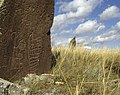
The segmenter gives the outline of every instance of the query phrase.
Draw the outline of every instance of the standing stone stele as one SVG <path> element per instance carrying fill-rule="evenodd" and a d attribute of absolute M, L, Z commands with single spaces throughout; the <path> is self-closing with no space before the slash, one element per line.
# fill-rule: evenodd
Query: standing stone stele
<path fill-rule="evenodd" d="M 50 70 L 51 64 L 51 50 L 50 33 L 50 29 L 52 25 L 53 21 L 54 13 L 54 0 L 4 0 L 4 2 L 0 9 L 0 33 L 2 34 L 0 37 L 0 77 L 7 80 L 12 81 L 19 79 L 29 73 L 33 73 L 37 74 L 46 73 Z"/>
<path fill-rule="evenodd" d="M 69 47 L 72 49 L 76 47 L 76 37 L 74 37 L 70 40 Z"/>

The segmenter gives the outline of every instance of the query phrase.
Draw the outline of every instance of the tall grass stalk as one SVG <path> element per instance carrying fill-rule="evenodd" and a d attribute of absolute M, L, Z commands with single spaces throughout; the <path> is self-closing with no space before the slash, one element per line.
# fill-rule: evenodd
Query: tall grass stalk
<path fill-rule="evenodd" d="M 120 90 L 120 84 L 119 80 L 120 80 L 118 71 L 120 70 L 119 63 L 120 65 L 120 49 L 110 49 L 106 48 L 100 49 L 95 49 L 89 50 L 82 48 L 78 47 L 72 50 L 68 48 L 53 48 L 53 54 L 57 54 L 59 52 L 60 54 L 57 60 L 57 64 L 53 70 L 54 72 L 54 74 L 60 74 L 63 78 L 67 86 L 70 95 L 72 95 L 76 93 L 76 95 L 86 94 L 95 95 L 113 95 L 118 92 L 119 94 L 118 90 Z"/>

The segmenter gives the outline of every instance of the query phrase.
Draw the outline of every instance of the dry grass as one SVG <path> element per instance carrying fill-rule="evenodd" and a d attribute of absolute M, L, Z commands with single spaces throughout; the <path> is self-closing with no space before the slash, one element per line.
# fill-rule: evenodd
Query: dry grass
<path fill-rule="evenodd" d="M 65 83 L 64 87 L 63 88 L 68 94 L 69 95 L 120 95 L 120 49 L 109 49 L 105 48 L 101 49 L 97 49 L 89 50 L 81 48 L 76 48 L 72 50 L 73 49 L 65 48 L 53 48 L 52 50 L 56 59 L 56 62 L 57 64 L 53 69 L 52 73 L 55 75 L 60 75 L 64 81 Z"/>
<path fill-rule="evenodd" d="M 101 49 L 95 49 L 89 50 L 82 48 L 78 47 L 80 48 L 68 49 L 70 48 L 53 48 L 52 50 L 54 57 L 52 62 L 54 63 L 52 64 L 56 64 L 55 67 L 53 67 L 50 73 L 53 77 L 54 76 L 51 80 L 51 78 L 47 78 L 47 80 L 42 80 L 41 82 L 39 78 L 42 76 L 36 76 L 34 75 L 29 78 L 30 77 L 26 77 L 27 80 L 28 81 L 22 84 L 26 87 L 30 88 L 30 93 L 31 91 L 33 92 L 40 93 L 35 95 L 39 95 L 49 95 L 120 95 L 120 49 L 109 49 L 105 48 Z M 30 94 L 33 95 L 35 94 Z M 57 85 L 56 83 L 57 81 Z"/>

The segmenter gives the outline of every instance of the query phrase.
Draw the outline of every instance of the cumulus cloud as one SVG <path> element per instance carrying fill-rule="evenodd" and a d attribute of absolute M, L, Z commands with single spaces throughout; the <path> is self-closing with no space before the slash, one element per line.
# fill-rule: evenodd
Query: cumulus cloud
<path fill-rule="evenodd" d="M 90 41 L 91 43 L 91 38 L 90 38 L 86 36 L 87 37 L 79 37 L 75 40 L 77 40 L 77 44 L 78 46 L 81 45 L 79 46 L 83 45 L 81 46 L 88 45 L 89 45 Z"/>
<path fill-rule="evenodd" d="M 103 37 L 115 35 L 120 36 L 120 21 L 118 21 L 115 25 L 110 28 L 107 33 L 102 34 L 103 36 Z"/>
<path fill-rule="evenodd" d="M 120 29 L 120 21 L 116 23 L 118 24 L 115 25 L 115 29 L 116 27 L 119 31 Z"/>
<path fill-rule="evenodd" d="M 68 38 L 69 40 L 69 37 L 65 37 L 61 34 L 56 34 L 58 33 L 54 34 L 53 34 L 51 38 L 52 45 L 53 47 L 57 47 L 60 46 L 58 47 L 63 46 L 68 46 L 69 42 Z"/>
<path fill-rule="evenodd" d="M 64 4 L 60 6 L 59 10 L 63 12 L 75 12 L 75 13 L 79 11 L 82 12 L 82 14 L 85 14 L 92 11 L 96 6 L 102 2 L 102 0 L 99 0 L 99 1 L 98 0 L 72 0 L 71 2 L 68 2 L 66 3 L 66 2 Z M 83 10 L 86 10 L 86 11 L 83 12 Z M 81 9 L 81 10 L 78 9 Z M 86 8 L 86 9 L 85 9 Z M 87 10 L 88 9 L 88 10 Z"/>
<path fill-rule="evenodd" d="M 87 17 L 100 3 L 104 0 L 98 0 L 100 1 L 96 0 L 71 0 L 73 1 L 62 3 L 63 4 L 59 7 L 59 11 L 62 13 L 54 17 L 54 21 L 53 26 L 51 30 L 53 32 L 59 32 L 66 27 L 71 24 L 75 23 L 79 21 L 83 21 L 85 17 Z"/>
<path fill-rule="evenodd" d="M 57 8 L 58 13 L 59 14 L 54 17 L 54 21 L 53 25 L 51 29 L 52 35 L 52 42 L 54 45 L 55 46 L 67 46 L 69 45 L 69 41 L 73 36 L 77 34 L 77 44 L 82 45 L 92 45 L 92 44 L 106 42 L 114 40 L 120 39 L 120 21 L 118 22 L 113 26 L 109 29 L 105 30 L 106 31 L 102 34 L 100 34 L 100 30 L 101 31 L 103 32 L 103 29 L 106 28 L 104 24 L 95 20 L 90 20 L 86 21 L 86 17 L 88 17 L 93 11 L 103 0 L 71 0 L 68 2 L 64 2 L 63 1 L 59 3 L 60 2 L 56 3 L 59 4 L 59 9 Z M 106 9 L 99 15 L 101 20 L 106 20 L 114 18 L 119 18 L 120 16 L 120 9 L 116 6 L 111 6 Z M 85 37 L 85 35 L 80 36 L 79 34 L 83 34 L 83 33 L 87 34 L 91 33 L 95 33 L 97 34 L 93 35 L 92 34 L 88 37 Z M 76 29 L 74 28 L 77 27 Z M 97 31 L 98 33 L 96 33 Z M 76 25 L 73 25 L 74 24 Z M 79 26 L 76 26 L 77 25 Z M 97 35 L 99 36 L 96 36 Z"/>
<path fill-rule="evenodd" d="M 113 40 L 119 40 L 120 38 L 120 21 L 118 22 L 105 33 L 98 36 L 93 39 L 94 44 L 95 43 L 106 42 Z"/>
<path fill-rule="evenodd" d="M 116 24 L 109 29 L 105 31 L 105 33 L 99 35 L 94 37 L 81 37 L 77 38 L 77 43 L 81 45 L 93 45 L 97 43 L 98 44 L 104 43 L 115 40 L 120 40 L 120 22 L 119 20 Z"/>
<path fill-rule="evenodd" d="M 105 27 L 105 25 L 101 23 L 99 23 L 95 20 L 89 20 L 81 24 L 75 29 L 75 33 L 78 34 L 86 33 L 97 32 L 103 30 Z"/>
<path fill-rule="evenodd" d="M 59 33 L 61 35 L 67 35 L 72 34 L 73 36 L 73 30 L 71 29 L 67 30 L 64 30 Z"/>
<path fill-rule="evenodd" d="M 109 7 L 102 12 L 103 13 L 99 15 L 101 20 L 106 20 L 114 18 L 120 18 L 120 9 L 116 6 L 112 6 L 110 7 Z"/>
<path fill-rule="evenodd" d="M 112 35 L 107 37 L 106 35 L 106 37 L 98 36 L 93 39 L 93 42 L 96 43 L 102 43 L 107 42 L 113 40 L 119 36 L 116 35 Z"/>
<path fill-rule="evenodd" d="M 107 30 L 103 33 L 97 36 L 92 37 L 86 36 L 81 36 L 83 37 L 78 36 L 76 40 L 77 40 L 77 44 L 78 46 L 81 45 L 93 45 L 97 43 L 98 44 L 109 42 L 115 40 L 120 40 L 120 21 L 118 21 L 115 25 L 111 26 L 111 28 Z M 55 40 L 55 45 L 53 46 L 68 46 L 69 45 L 69 41 L 73 38 L 71 37 L 67 37 L 56 35 L 55 34 L 54 42 Z"/>

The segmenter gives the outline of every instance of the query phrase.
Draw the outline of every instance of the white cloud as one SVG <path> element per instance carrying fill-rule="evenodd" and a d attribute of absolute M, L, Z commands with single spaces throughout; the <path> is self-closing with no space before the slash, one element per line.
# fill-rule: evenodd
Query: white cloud
<path fill-rule="evenodd" d="M 51 30 L 53 32 L 59 32 L 63 29 L 67 27 L 69 25 L 75 23 L 79 21 L 83 21 L 85 18 L 86 17 L 100 4 L 103 0 L 98 0 L 100 1 L 96 0 L 71 0 L 73 1 L 62 3 L 62 4 L 59 9 L 62 14 L 60 14 L 54 17 L 54 21 L 53 26 Z"/>
<path fill-rule="evenodd" d="M 117 40 L 120 39 L 120 21 L 118 22 L 113 26 L 105 33 L 98 36 L 93 39 L 94 44 L 95 43 L 106 42 L 113 40 Z"/>
<path fill-rule="evenodd" d="M 120 29 L 120 21 L 118 22 L 117 23 L 115 26 L 119 31 Z"/>
<path fill-rule="evenodd" d="M 77 46 L 84 46 L 89 45 L 92 41 L 92 37 L 84 36 L 80 37 L 76 37 Z M 72 38 L 71 37 L 71 39 L 72 39 Z"/>
<path fill-rule="evenodd" d="M 93 37 L 81 37 L 77 38 L 77 43 L 81 45 L 91 45 L 89 44 L 93 45 L 97 43 L 99 44 L 111 41 L 116 40 L 120 40 L 120 21 L 118 21 L 118 22 L 104 33 L 100 35 Z"/>
<path fill-rule="evenodd" d="M 100 4 L 103 0 L 100 0 L 98 1 L 98 0 L 72 0 L 71 2 L 65 3 L 63 5 L 60 6 L 59 10 L 63 12 L 71 12 L 72 11 L 72 12 L 75 12 L 78 11 L 78 10 L 82 12 L 81 10 L 84 10 L 85 9 L 86 11 L 84 11 L 84 13 L 81 14 L 86 14 L 86 11 L 88 12 L 88 11 L 91 12 L 97 5 Z M 81 9 L 81 10 L 78 9 Z M 86 9 L 85 9 L 86 8 Z"/>
<path fill-rule="evenodd" d="M 73 30 L 71 29 L 67 30 L 60 31 L 62 32 L 59 34 L 63 35 L 62 34 L 64 35 L 67 34 L 65 35 L 72 34 Z"/>
<path fill-rule="evenodd" d="M 103 11 L 103 13 L 99 15 L 101 20 L 106 20 L 114 18 L 116 18 L 120 17 L 120 9 L 116 6 L 113 6 L 109 7 Z"/>
<path fill-rule="evenodd" d="M 55 47 L 62 47 L 66 46 L 66 43 L 64 43 L 60 41 L 61 42 L 57 42 L 55 45 Z"/>
<path fill-rule="evenodd" d="M 73 0 L 69 2 L 64 2 L 56 3 L 60 5 L 59 10 L 60 14 L 55 16 L 54 18 L 54 22 L 52 28 L 51 27 L 52 37 L 52 44 L 53 46 L 57 46 L 68 45 L 69 43 L 69 38 L 73 36 L 74 34 L 73 35 L 73 30 L 71 29 L 72 30 L 67 30 L 68 25 L 70 29 L 70 26 L 69 25 L 79 22 L 83 22 L 85 18 L 85 17 L 89 16 L 90 13 L 94 11 L 93 10 L 103 1 L 101 0 L 97 1 L 99 0 Z M 66 34 L 68 37 L 62 35 Z M 101 27 L 98 28 L 100 29 L 103 27 L 99 28 Z"/>
<path fill-rule="evenodd" d="M 90 37 L 86 36 L 82 37 L 77 37 L 77 40 L 76 38 L 77 42 L 77 45 L 93 45 L 97 43 L 98 44 L 104 43 L 115 40 L 120 40 L 120 22 L 119 20 L 116 24 L 109 29 L 105 31 L 106 32 L 102 34 L 94 37 Z M 68 46 L 69 45 L 69 41 L 73 38 L 71 37 L 58 36 L 60 35 L 57 33 L 55 34 L 58 34 L 58 35 L 55 35 L 53 40 L 54 40 L 55 43 L 54 46 Z M 66 30 L 69 32 L 71 31 Z M 65 32 L 64 30 L 63 32 Z"/>
<path fill-rule="evenodd" d="M 118 36 L 116 35 L 112 35 L 107 37 L 106 35 L 106 37 L 98 36 L 93 39 L 93 42 L 96 43 L 100 43 L 107 42 L 113 40 Z"/>
<path fill-rule="evenodd" d="M 68 38 L 69 40 L 69 37 L 65 37 L 62 35 L 55 33 L 57 34 L 53 34 L 51 38 L 52 45 L 53 47 L 64 46 L 68 46 L 69 42 Z"/>
<path fill-rule="evenodd" d="M 105 27 L 105 25 L 101 23 L 99 23 L 95 20 L 89 20 L 81 24 L 75 29 L 75 33 L 78 34 L 86 33 L 97 32 L 103 30 Z"/>
<path fill-rule="evenodd" d="M 120 36 L 120 21 L 118 21 L 115 25 L 110 28 L 107 33 L 104 33 L 103 36 L 109 36 L 116 35 Z"/>
<path fill-rule="evenodd" d="M 55 41 L 54 45 L 52 46 L 56 47 L 60 47 L 69 46 L 69 42 L 67 38 L 65 39 L 64 40 L 61 36 L 61 40 L 59 40 Z"/>
<path fill-rule="evenodd" d="M 72 0 L 69 2 L 62 2 L 58 3 L 60 7 L 59 8 L 59 14 L 54 17 L 54 21 L 53 26 L 51 29 L 52 34 L 55 34 L 52 37 L 52 41 L 55 47 L 56 46 L 67 46 L 69 45 L 69 41 L 75 34 L 72 33 L 75 32 L 76 34 L 89 33 L 93 33 L 102 31 L 105 27 L 105 25 L 103 23 L 99 22 L 96 20 L 89 20 L 85 22 L 87 16 L 88 17 L 93 11 L 103 0 Z M 99 43 L 106 42 L 118 39 L 120 38 L 120 21 L 113 26 L 102 34 L 97 36 L 93 35 L 91 35 L 96 37 L 85 37 L 81 36 L 80 38 L 78 35 L 77 39 L 77 43 L 80 45 L 90 45 L 95 43 Z M 115 6 L 110 6 L 112 7 L 107 8 L 104 12 L 100 14 L 100 18 L 101 20 L 105 20 L 115 18 L 120 17 L 120 10 L 119 8 Z M 76 27 L 69 27 L 76 23 L 78 26 L 74 31 L 72 30 Z"/>

